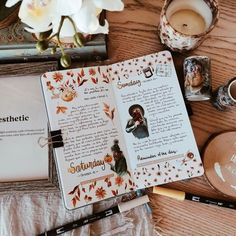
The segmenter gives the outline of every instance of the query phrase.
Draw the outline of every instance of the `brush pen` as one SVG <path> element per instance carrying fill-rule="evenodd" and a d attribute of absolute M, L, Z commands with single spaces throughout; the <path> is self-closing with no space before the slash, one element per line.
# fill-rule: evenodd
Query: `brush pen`
<path fill-rule="evenodd" d="M 155 186 L 157 187 L 153 187 L 153 193 L 155 193 L 161 195 L 166 196 L 179 200 L 188 200 L 196 202 L 198 202 L 206 204 L 214 205 L 222 207 L 224 207 L 232 209 L 236 209 L 236 202 L 231 202 L 223 200 L 221 200 L 205 197 L 192 194 L 177 190 L 172 189 L 168 189 L 163 187 Z"/>
<path fill-rule="evenodd" d="M 135 207 L 146 203 L 150 201 L 147 195 L 134 199 L 127 202 L 122 202 L 118 204 L 118 205 L 92 215 L 75 221 L 64 225 L 45 232 L 37 236 L 56 236 L 79 227 L 92 223 L 96 221 L 118 213 L 123 213 L 121 212 L 127 211 Z"/>

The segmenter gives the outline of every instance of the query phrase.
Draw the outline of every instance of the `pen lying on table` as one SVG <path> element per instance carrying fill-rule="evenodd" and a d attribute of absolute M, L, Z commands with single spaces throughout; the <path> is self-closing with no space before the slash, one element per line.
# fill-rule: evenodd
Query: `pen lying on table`
<path fill-rule="evenodd" d="M 186 193 L 182 191 L 171 189 L 166 188 L 162 187 L 153 187 L 153 193 L 155 193 L 161 195 L 166 196 L 179 200 L 189 200 L 202 203 L 224 207 L 232 209 L 236 209 L 236 202 L 232 202 L 221 200 L 219 200 L 211 198 L 195 195 L 188 193 Z"/>
<path fill-rule="evenodd" d="M 115 206 L 103 211 L 96 213 L 92 215 L 64 225 L 51 230 L 45 232 L 37 236 L 54 236 L 62 234 L 66 232 L 85 225 L 107 217 L 115 214 L 130 210 L 131 209 L 138 206 L 146 203 L 150 201 L 147 195 L 134 199 L 126 202 L 122 202 Z"/>

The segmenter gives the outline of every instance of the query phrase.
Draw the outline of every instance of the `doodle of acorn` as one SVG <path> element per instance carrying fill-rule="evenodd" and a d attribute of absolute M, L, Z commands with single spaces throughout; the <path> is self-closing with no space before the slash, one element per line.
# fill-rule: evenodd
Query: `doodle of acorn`
<path fill-rule="evenodd" d="M 106 155 L 104 158 L 104 161 L 107 163 L 111 163 L 113 159 L 111 155 L 107 154 Z"/>
<path fill-rule="evenodd" d="M 61 95 L 60 96 L 63 101 L 69 102 L 73 100 L 75 96 L 76 97 L 77 96 L 76 91 L 75 91 L 73 86 L 71 85 L 67 86 L 63 86 L 60 88 L 61 92 Z"/>

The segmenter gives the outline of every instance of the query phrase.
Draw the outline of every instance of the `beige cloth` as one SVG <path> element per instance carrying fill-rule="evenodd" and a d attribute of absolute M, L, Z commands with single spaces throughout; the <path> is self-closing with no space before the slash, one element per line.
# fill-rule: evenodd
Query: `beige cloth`
<path fill-rule="evenodd" d="M 38 194 L 26 194 L 8 195 L 0 196 L 0 236 L 34 236 L 56 227 L 60 226 L 73 221 L 92 214 L 92 213 L 107 209 L 116 203 L 120 199 L 114 199 L 103 201 L 94 205 L 89 205 L 85 207 L 69 211 L 64 206 L 60 194 L 61 193 L 40 193 Z M 145 206 L 140 206 L 127 212 L 120 214 L 116 214 L 110 217 L 101 220 L 89 225 L 84 226 L 63 234 L 63 236 L 119 236 L 123 235 L 130 236 L 146 236 L 155 235 L 152 222 L 151 215 L 147 211 Z"/>

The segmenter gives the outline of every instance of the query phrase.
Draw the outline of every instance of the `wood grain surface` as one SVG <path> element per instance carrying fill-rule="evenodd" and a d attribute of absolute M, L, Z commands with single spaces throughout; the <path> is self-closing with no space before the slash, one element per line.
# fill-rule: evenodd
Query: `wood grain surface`
<path fill-rule="evenodd" d="M 108 36 L 108 46 L 109 60 L 104 62 L 90 63 L 93 64 L 108 64 L 156 52 L 166 48 L 160 44 L 157 30 L 161 8 L 164 4 L 164 0 L 125 0 L 125 11 L 116 13 L 108 11 L 107 15 L 110 25 L 110 32 Z M 210 236 L 236 236 L 236 211 L 228 209 L 196 203 L 188 201 L 181 202 L 165 197 L 158 196 L 150 193 L 151 203 L 154 221 L 164 236 L 172 235 L 183 236 L 199 235 Z M 212 85 L 214 89 L 223 84 L 236 75 L 236 0 L 222 0 L 219 2 L 220 12 L 220 18 L 216 27 L 210 34 L 199 48 L 184 55 L 175 53 L 173 55 L 180 83 L 183 84 L 182 65 L 184 58 L 191 55 L 205 55 L 210 57 L 212 61 Z M 203 102 L 195 102 L 191 103 L 193 114 L 191 117 L 191 122 L 198 146 L 200 151 L 208 138 L 214 133 L 229 130 L 236 130 L 236 107 L 228 112 L 218 112 L 208 101 Z M 226 198 L 210 187 L 204 176 L 194 179 L 167 184 L 166 186 L 201 195 L 224 199 Z M 35 67 L 35 64 L 28 63 L 19 65 L 4 65 L 0 66 L 0 74 L 11 74 L 22 73 L 22 69 L 35 72 L 43 71 L 47 63 L 41 63 L 41 66 Z M 82 66 L 75 63 L 75 67 Z M 89 64 L 83 63 L 82 67 Z"/>

